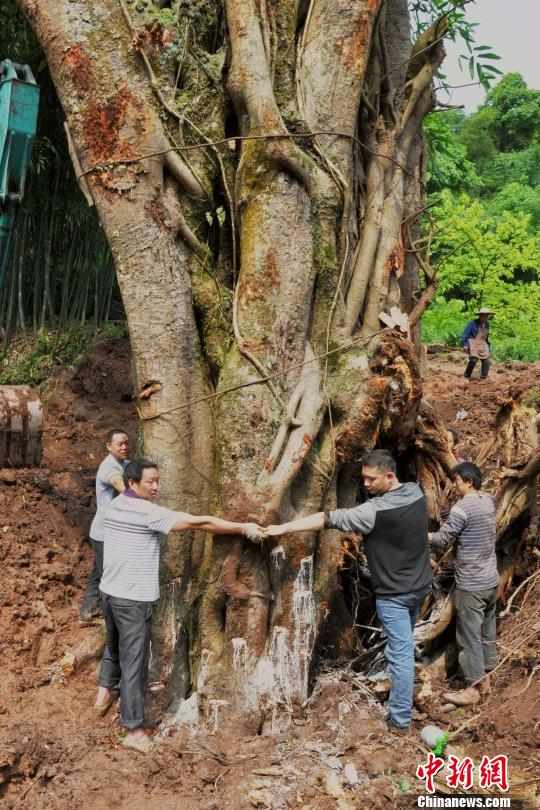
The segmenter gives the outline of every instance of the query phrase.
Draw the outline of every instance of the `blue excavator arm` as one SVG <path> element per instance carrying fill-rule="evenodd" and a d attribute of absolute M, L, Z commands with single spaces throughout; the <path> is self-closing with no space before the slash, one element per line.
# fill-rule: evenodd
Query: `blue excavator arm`
<path fill-rule="evenodd" d="M 36 83 L 31 70 L 28 66 L 19 65 L 7 59 L 0 63 L 0 287 L 3 282 L 9 256 L 17 207 L 23 199 L 28 168 L 30 162 L 33 142 L 36 133 L 39 105 L 39 88 Z"/>
<path fill-rule="evenodd" d="M 8 261 L 17 208 L 23 199 L 28 168 L 30 162 L 33 142 L 36 133 L 39 103 L 39 90 L 29 67 L 16 64 L 7 59 L 0 63 L 0 288 L 3 283 Z M 0 386 L 0 466 L 24 467 L 39 464 L 42 452 L 43 410 L 38 394 L 26 385 Z"/>

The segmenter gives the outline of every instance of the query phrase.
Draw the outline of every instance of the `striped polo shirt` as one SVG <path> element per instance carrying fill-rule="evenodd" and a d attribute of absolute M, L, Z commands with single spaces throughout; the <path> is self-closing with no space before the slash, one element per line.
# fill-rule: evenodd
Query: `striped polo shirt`
<path fill-rule="evenodd" d="M 110 503 L 118 495 L 117 491 L 112 483 L 112 480 L 123 476 L 124 469 L 128 462 L 117 460 L 112 454 L 108 454 L 98 467 L 96 478 L 96 500 L 97 510 L 91 525 L 89 533 L 91 539 L 95 541 L 103 542 L 103 517 Z"/>
<path fill-rule="evenodd" d="M 104 555 L 103 574 L 100 585 L 100 591 L 110 596 L 144 602 L 156 602 L 159 598 L 159 566 L 161 542 L 179 520 L 185 518 L 185 514 L 174 511 L 134 495 L 128 490 L 129 494 L 123 493 L 115 498 L 104 514 Z"/>
<path fill-rule="evenodd" d="M 432 545 L 442 547 L 456 541 L 456 559 L 455 580 L 457 589 L 471 592 L 496 588 L 498 581 L 497 561 L 495 548 L 496 536 L 496 520 L 494 497 L 486 493 L 478 492 L 469 494 L 462 498 L 452 507 L 448 518 L 438 532 L 432 534 Z"/>

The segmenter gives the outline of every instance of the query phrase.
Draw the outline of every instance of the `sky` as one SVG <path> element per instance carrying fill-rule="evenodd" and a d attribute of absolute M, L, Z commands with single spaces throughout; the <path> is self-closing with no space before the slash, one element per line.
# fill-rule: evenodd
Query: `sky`
<path fill-rule="evenodd" d="M 494 52 L 501 56 L 501 60 L 495 63 L 504 73 L 517 72 L 522 74 L 529 87 L 540 90 L 540 0 L 477 0 L 467 7 L 469 20 L 479 23 L 476 32 L 476 44 L 492 46 Z M 453 89 L 449 98 L 447 93 L 438 93 L 439 100 L 444 103 L 464 105 L 467 113 L 473 112 L 485 99 L 485 92 L 481 86 Z M 443 67 L 450 85 L 461 85 L 471 81 L 467 68 L 461 71 L 458 65 L 458 55 L 466 52 L 463 44 L 456 46 L 448 41 L 446 45 L 447 55 Z"/>

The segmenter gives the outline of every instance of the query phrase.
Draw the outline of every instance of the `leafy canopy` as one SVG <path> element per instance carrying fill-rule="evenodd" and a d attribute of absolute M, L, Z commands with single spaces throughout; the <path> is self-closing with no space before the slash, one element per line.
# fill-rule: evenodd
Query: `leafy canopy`
<path fill-rule="evenodd" d="M 463 329 L 465 323 L 480 305 L 490 306 L 497 313 L 492 328 L 495 353 L 498 357 L 517 356 L 531 360 L 540 356 L 540 241 L 537 234 L 530 233 L 529 217 L 525 214 L 506 211 L 498 218 L 490 217 L 484 204 L 466 194 L 454 195 L 447 191 L 440 193 L 439 201 L 432 211 L 438 227 L 433 238 L 433 261 L 438 267 L 438 296 L 423 320 L 424 339 L 450 340 L 454 342 Z"/>
<path fill-rule="evenodd" d="M 438 270 L 439 285 L 437 297 L 423 319 L 424 340 L 456 342 L 465 322 L 476 306 L 482 303 L 495 308 L 498 314 L 493 326 L 495 354 L 501 357 L 540 358 L 540 91 L 529 89 L 520 74 L 510 73 L 488 92 L 485 104 L 469 117 L 455 111 L 429 115 L 424 123 L 428 147 L 428 185 L 431 225 L 435 230 L 432 246 L 432 263 Z"/>
<path fill-rule="evenodd" d="M 486 106 L 493 111 L 490 126 L 491 132 L 498 148 L 502 152 L 507 152 L 524 149 L 534 142 L 538 142 L 538 137 L 540 133 L 540 91 L 529 89 L 520 73 L 508 73 L 488 94 Z"/>
<path fill-rule="evenodd" d="M 446 189 L 457 191 L 474 191 L 480 189 L 482 182 L 472 161 L 468 159 L 466 146 L 458 140 L 455 130 L 455 120 L 449 115 L 432 114 L 426 117 L 423 127 L 428 149 L 427 176 L 426 176 L 428 192 L 432 193 Z"/>

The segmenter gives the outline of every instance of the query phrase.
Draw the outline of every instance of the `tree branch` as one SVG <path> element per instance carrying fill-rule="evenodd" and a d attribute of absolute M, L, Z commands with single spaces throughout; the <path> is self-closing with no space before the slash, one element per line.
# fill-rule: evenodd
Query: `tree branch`
<path fill-rule="evenodd" d="M 207 197 L 206 193 L 187 165 L 183 163 L 180 157 L 172 152 L 166 152 L 167 156 L 166 159 L 169 170 L 186 192 L 196 197 Z M 137 49 L 142 60 L 148 75 L 151 88 L 164 109 L 177 120 L 181 120 L 181 117 L 175 109 L 168 103 L 164 97 L 151 64 L 147 56 L 142 47 Z M 131 17 L 124 0 L 119 0 L 119 4 L 133 40 L 136 34 L 136 30 L 132 22 Z"/>

